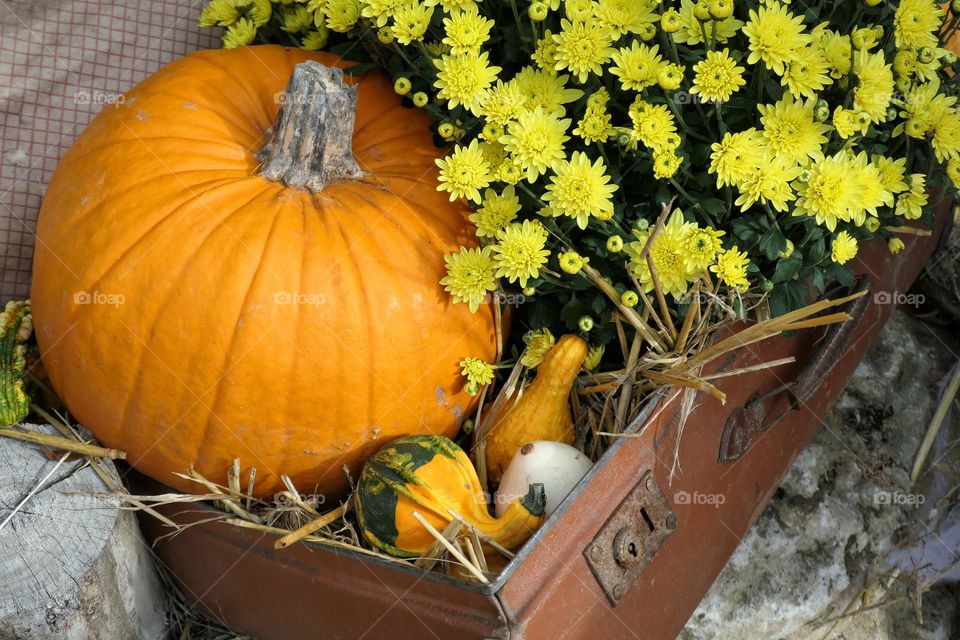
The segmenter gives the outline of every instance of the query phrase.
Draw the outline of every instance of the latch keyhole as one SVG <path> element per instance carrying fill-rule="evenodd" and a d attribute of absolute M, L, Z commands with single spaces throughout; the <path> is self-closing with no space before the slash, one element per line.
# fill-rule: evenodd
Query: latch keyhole
<path fill-rule="evenodd" d="M 617 534 L 614 540 L 614 558 L 619 565 L 626 566 L 637 564 L 642 558 L 644 550 L 643 542 L 638 531 L 630 527 L 624 527 Z"/>
<path fill-rule="evenodd" d="M 640 511 L 642 517 L 648 528 L 650 532 L 653 532 L 657 529 L 652 519 L 648 513 L 646 508 L 642 507 Z"/>

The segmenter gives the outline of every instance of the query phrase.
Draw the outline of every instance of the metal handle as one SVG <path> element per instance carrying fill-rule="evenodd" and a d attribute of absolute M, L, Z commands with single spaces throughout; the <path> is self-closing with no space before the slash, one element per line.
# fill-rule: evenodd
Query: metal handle
<path fill-rule="evenodd" d="M 860 278 L 854 288 L 866 288 L 869 293 L 853 301 L 848 310 L 851 320 L 830 327 L 813 356 L 793 382 L 786 383 L 762 395 L 754 394 L 743 407 L 739 407 L 730 414 L 721 436 L 718 459 L 722 463 L 732 462 L 742 457 L 749 449 L 757 436 L 776 426 L 813 397 L 827 379 L 834 366 L 848 349 L 871 302 L 869 278 Z M 774 418 L 768 418 L 768 413 L 779 401 L 782 394 L 786 394 L 789 400 L 788 408 Z"/>

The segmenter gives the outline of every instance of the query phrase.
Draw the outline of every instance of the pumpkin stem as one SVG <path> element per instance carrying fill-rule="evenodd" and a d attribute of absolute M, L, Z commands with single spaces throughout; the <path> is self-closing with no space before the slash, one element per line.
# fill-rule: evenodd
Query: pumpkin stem
<path fill-rule="evenodd" d="M 335 67 L 328 67 L 314 61 L 308 61 L 295 66 L 282 99 L 278 114 L 271 131 L 270 141 L 256 154 L 261 164 L 260 175 L 266 179 L 309 192 L 319 192 L 333 182 L 358 179 L 364 175 L 353 156 L 352 147 L 358 87 L 343 84 L 343 71 Z"/>

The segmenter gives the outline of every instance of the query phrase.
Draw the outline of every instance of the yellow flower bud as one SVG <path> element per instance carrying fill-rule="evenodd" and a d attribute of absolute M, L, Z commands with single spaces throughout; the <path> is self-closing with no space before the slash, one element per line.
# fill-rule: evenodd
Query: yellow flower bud
<path fill-rule="evenodd" d="M 397 94 L 402 96 L 406 95 L 410 92 L 412 88 L 412 84 L 409 78 L 405 77 L 398 77 L 394 83 L 394 90 Z"/>
<path fill-rule="evenodd" d="M 651 40 L 656 37 L 657 31 L 656 26 L 651 23 L 645 23 L 639 26 L 638 34 L 641 39 L 646 42 Z"/>
<path fill-rule="evenodd" d="M 889 239 L 887 244 L 888 250 L 891 254 L 895 255 L 902 251 L 905 247 L 904 242 L 899 238 L 894 237 Z"/>
<path fill-rule="evenodd" d="M 711 0 L 709 7 L 710 14 L 714 19 L 721 20 L 728 18 L 733 14 L 733 0 Z"/>
<path fill-rule="evenodd" d="M 710 0 L 697 0 L 693 8 L 694 17 L 701 21 L 707 21 L 711 19 L 710 6 Z"/>
<path fill-rule="evenodd" d="M 922 47 L 918 52 L 918 61 L 923 64 L 928 64 L 934 60 L 936 56 L 935 50 L 930 47 Z"/>
<path fill-rule="evenodd" d="M 620 297 L 621 304 L 625 307 L 631 308 L 635 306 L 639 303 L 639 297 L 637 293 L 631 290 L 623 292 Z"/>
<path fill-rule="evenodd" d="M 781 259 L 785 259 L 790 257 L 793 253 L 795 249 L 794 243 L 790 240 L 786 238 L 786 245 L 784 249 L 780 251 L 778 255 Z"/>
<path fill-rule="evenodd" d="M 419 91 L 414 94 L 412 99 L 415 106 L 422 107 L 426 106 L 429 101 L 429 97 L 425 92 Z"/>
<path fill-rule="evenodd" d="M 569 274 L 574 275 L 580 272 L 587 260 L 582 257 L 575 251 L 567 251 L 559 256 L 559 265 L 562 271 Z"/>
<path fill-rule="evenodd" d="M 390 44 L 394 41 L 392 30 L 388 27 L 382 27 L 377 32 L 377 37 L 380 43 L 385 44 Z"/>
<path fill-rule="evenodd" d="M 584 316 L 579 319 L 578 324 L 579 329 L 583 332 L 588 332 L 592 330 L 594 326 L 594 320 L 589 316 Z"/>
<path fill-rule="evenodd" d="M 864 1 L 866 5 L 871 7 L 879 5 L 882 0 L 864 0 Z"/>
<path fill-rule="evenodd" d="M 664 12 L 661 18 L 661 27 L 665 33 L 675 33 L 682 28 L 682 20 L 678 11 L 672 8 Z"/>
<path fill-rule="evenodd" d="M 872 233 L 875 233 L 880 228 L 881 224 L 878 218 L 872 217 L 868 217 L 865 223 L 865 227 Z"/>
<path fill-rule="evenodd" d="M 548 6 L 543 2 L 535 1 L 528 7 L 528 15 L 533 22 L 540 22 L 545 20 L 548 14 Z"/>
<path fill-rule="evenodd" d="M 660 66 L 657 75 L 657 80 L 658 84 L 663 90 L 672 91 L 678 89 L 681 83 L 683 76 L 683 67 L 679 65 L 668 63 Z"/>
<path fill-rule="evenodd" d="M 438 127 L 438 133 L 443 139 L 449 140 L 454 136 L 455 128 L 453 124 L 449 122 L 442 122 Z"/>
<path fill-rule="evenodd" d="M 612 253 L 616 253 L 620 252 L 623 248 L 624 244 L 622 237 L 618 235 L 612 235 L 607 240 L 606 247 L 608 251 Z"/>

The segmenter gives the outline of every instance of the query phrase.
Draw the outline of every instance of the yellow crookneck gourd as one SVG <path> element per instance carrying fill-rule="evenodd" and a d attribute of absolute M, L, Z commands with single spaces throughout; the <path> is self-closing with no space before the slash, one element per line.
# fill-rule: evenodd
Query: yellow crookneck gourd
<path fill-rule="evenodd" d="M 423 555 L 436 540 L 414 516 L 415 511 L 440 532 L 454 519 L 453 511 L 481 533 L 507 549 L 513 549 L 524 543 L 540 525 L 543 519 L 545 499 L 542 485 L 531 485 L 527 495 L 511 504 L 503 515 L 497 519 L 489 514 L 484 489 L 469 458 L 461 448 L 444 436 L 410 436 L 397 439 L 385 446 L 365 463 L 356 490 L 356 510 L 360 526 L 367 540 L 376 547 L 394 556 L 414 557 Z"/>
<path fill-rule="evenodd" d="M 543 440 L 573 444 L 575 432 L 568 404 L 568 396 L 588 352 L 588 344 L 576 335 L 570 334 L 564 336 L 551 348 L 538 368 L 536 378 L 524 391 L 522 397 L 496 417 L 485 438 L 485 457 L 488 478 L 497 484 L 517 451 L 528 442 Z"/>

